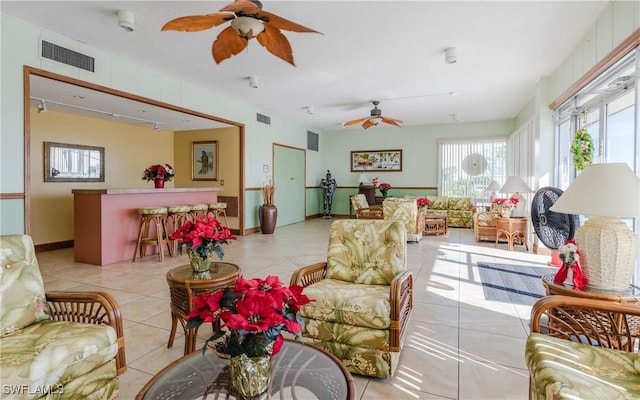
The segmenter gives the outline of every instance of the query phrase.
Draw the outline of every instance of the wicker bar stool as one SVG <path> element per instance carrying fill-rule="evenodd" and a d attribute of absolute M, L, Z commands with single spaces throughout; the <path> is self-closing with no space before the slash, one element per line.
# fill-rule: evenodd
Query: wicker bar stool
<path fill-rule="evenodd" d="M 160 260 L 162 263 L 164 260 L 164 254 L 162 246 L 166 244 L 171 257 L 173 253 L 168 238 L 166 225 L 167 207 L 149 207 L 137 209 L 141 218 L 136 245 L 132 261 L 135 262 L 139 251 L 142 258 L 146 255 L 146 246 L 157 246 Z M 155 225 L 155 236 L 149 236 L 150 226 Z"/>
<path fill-rule="evenodd" d="M 221 217 L 224 217 L 225 224 L 223 225 L 228 226 L 228 222 L 227 218 L 226 213 L 227 204 L 223 202 L 216 202 L 214 203 L 209 203 L 208 206 L 208 215 L 212 215 L 216 219 L 220 220 Z"/>
<path fill-rule="evenodd" d="M 175 205 L 173 206 L 168 206 L 167 211 L 166 224 L 169 229 L 167 235 L 169 237 L 177 230 L 185 224 L 189 220 L 191 213 L 191 206 L 187 205 Z M 177 251 L 178 241 L 176 240 L 170 240 L 170 244 L 173 252 L 172 255 L 175 256 Z"/>
<path fill-rule="evenodd" d="M 193 221 L 194 221 L 200 216 L 204 216 L 206 217 L 208 209 L 208 204 L 204 203 L 201 203 L 197 204 L 191 204 L 190 207 L 190 214 Z"/>

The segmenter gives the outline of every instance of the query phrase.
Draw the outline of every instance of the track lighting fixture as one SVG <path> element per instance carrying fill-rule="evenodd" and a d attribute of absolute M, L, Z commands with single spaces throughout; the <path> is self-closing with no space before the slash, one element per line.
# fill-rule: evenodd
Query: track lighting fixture
<path fill-rule="evenodd" d="M 46 105 L 44 101 L 43 100 L 39 100 L 41 101 L 37 104 L 38 113 L 42 113 L 47 111 Z"/>
<path fill-rule="evenodd" d="M 456 63 L 457 62 L 456 49 L 455 47 L 450 47 L 445 49 L 445 63 L 450 64 Z"/>
<path fill-rule="evenodd" d="M 159 127 L 157 122 L 155 122 L 153 128 L 153 132 L 157 132 L 156 133 L 160 131 Z"/>
<path fill-rule="evenodd" d="M 313 106 L 307 106 L 306 108 L 307 112 L 309 115 L 313 115 L 315 112 L 315 110 Z"/>
<path fill-rule="evenodd" d="M 255 76 L 250 76 L 249 79 L 249 86 L 253 88 L 258 88 L 259 86 L 259 81 L 257 77 Z"/>

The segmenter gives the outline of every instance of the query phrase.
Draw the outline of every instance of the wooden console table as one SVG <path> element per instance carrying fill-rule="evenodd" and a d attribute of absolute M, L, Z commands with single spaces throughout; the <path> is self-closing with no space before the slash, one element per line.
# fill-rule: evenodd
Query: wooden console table
<path fill-rule="evenodd" d="M 500 237 L 503 236 L 507 239 L 508 245 L 508 250 L 511 251 L 514 249 L 514 243 L 517 241 L 525 246 L 525 247 L 528 252 L 527 231 L 528 220 L 526 217 L 522 218 L 510 218 L 498 217 L 496 221 L 496 238 L 494 246 L 496 246 Z"/>

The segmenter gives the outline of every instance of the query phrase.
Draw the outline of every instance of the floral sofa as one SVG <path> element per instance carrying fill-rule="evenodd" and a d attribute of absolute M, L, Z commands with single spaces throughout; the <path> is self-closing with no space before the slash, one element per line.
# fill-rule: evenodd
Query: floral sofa
<path fill-rule="evenodd" d="M 608 300 L 587 299 L 573 296 L 550 295 L 538 300 L 532 308 L 531 315 L 531 332 L 526 342 L 525 359 L 530 375 L 530 400 L 579 399 L 640 399 L 640 356 L 634 347 L 637 341 L 640 318 L 640 310 L 635 303 L 623 304 Z"/>
<path fill-rule="evenodd" d="M 3 388 L 2 399 L 114 399 L 118 397 L 119 384 L 118 375 L 126 371 L 122 320 L 117 302 L 107 293 L 93 293 L 45 292 L 31 236 L 23 235 L 0 236 L 0 378 Z"/>
<path fill-rule="evenodd" d="M 475 211 L 472 198 L 440 197 L 436 197 L 426 196 L 433 203 L 427 208 L 427 213 L 437 213 L 439 214 L 446 213 L 448 217 L 448 226 L 451 227 L 473 228 L 473 215 Z"/>
<path fill-rule="evenodd" d="M 407 269 L 407 255 L 406 228 L 397 220 L 335 220 L 330 228 L 327 261 L 301 268 L 292 274 L 291 285 L 305 286 L 304 293 L 313 301 L 301 308 L 300 314 L 305 323 L 304 341 L 320 346 L 340 359 L 347 368 L 353 373 L 381 378 L 389 378 L 393 375 L 397 366 L 413 303 L 413 276 Z"/>
<path fill-rule="evenodd" d="M 383 202 L 383 213 L 384 219 L 401 221 L 407 231 L 407 240 L 413 242 L 419 242 L 423 235 L 425 224 L 425 218 L 423 213 L 419 212 L 416 198 L 396 198 L 388 197 Z"/>

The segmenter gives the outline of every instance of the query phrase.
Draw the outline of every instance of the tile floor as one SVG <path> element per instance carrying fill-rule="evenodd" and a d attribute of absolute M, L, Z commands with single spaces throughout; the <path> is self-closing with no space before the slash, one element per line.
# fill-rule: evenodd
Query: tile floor
<path fill-rule="evenodd" d="M 520 246 L 510 253 L 502 243 L 495 249 L 492 243 L 476 243 L 471 229 L 451 229 L 448 236 L 429 236 L 417 243 L 408 243 L 408 263 L 415 279 L 415 304 L 410 326 L 396 375 L 387 381 L 354 375 L 359 399 L 528 399 L 528 374 L 523 357 L 530 307 L 485 300 L 477 268 L 477 261 L 545 266 L 550 257 L 528 253 Z M 171 268 L 188 263 L 186 254 L 159 262 L 156 256 L 148 256 L 134 263 L 123 262 L 101 267 L 73 262 L 73 248 L 37 253 L 47 290 L 105 290 L 113 294 L 121 305 L 123 315 L 128 370 L 121 378 L 121 400 L 132 399 L 147 381 L 163 367 L 183 355 L 184 337 L 179 333 L 172 349 L 166 349 L 170 326 L 169 297 L 165 274 Z M 317 219 L 278 228 L 273 235 L 252 234 L 238 239 L 225 247 L 225 261 L 239 265 L 246 277 L 264 277 L 272 273 L 288 283 L 292 272 L 299 267 L 325 260 L 329 220 Z"/>

